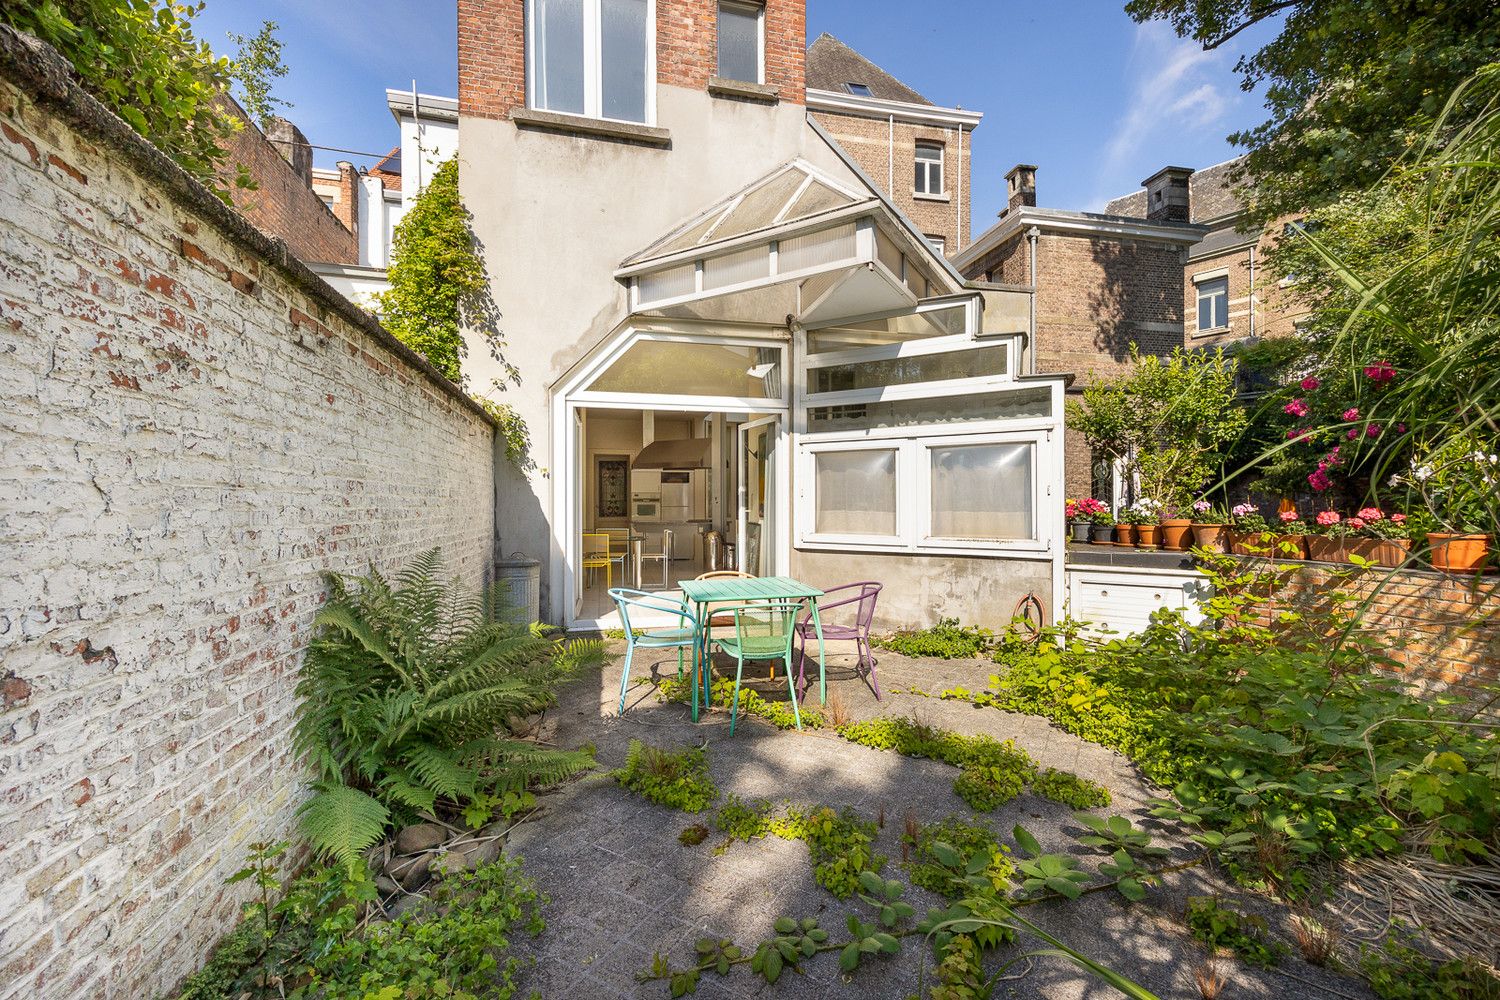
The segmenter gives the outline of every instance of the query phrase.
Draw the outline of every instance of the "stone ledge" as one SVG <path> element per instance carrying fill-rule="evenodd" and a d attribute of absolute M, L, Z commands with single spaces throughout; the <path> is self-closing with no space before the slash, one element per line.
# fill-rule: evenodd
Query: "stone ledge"
<path fill-rule="evenodd" d="M 779 89 L 775 86 L 767 84 L 758 84 L 719 77 L 711 77 L 706 88 L 711 95 L 772 104 L 780 103 Z"/>
<path fill-rule="evenodd" d="M 509 117 L 518 127 L 632 142 L 644 145 L 665 148 L 671 145 L 671 133 L 667 129 L 567 114 L 518 107 L 511 110 Z"/>

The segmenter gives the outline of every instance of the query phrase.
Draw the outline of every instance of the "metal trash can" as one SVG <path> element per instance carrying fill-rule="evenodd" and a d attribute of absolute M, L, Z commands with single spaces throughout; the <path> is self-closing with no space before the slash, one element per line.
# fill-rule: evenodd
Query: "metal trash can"
<path fill-rule="evenodd" d="M 707 567 L 709 571 L 717 571 L 723 569 L 722 533 L 715 529 L 710 529 L 704 532 L 704 544 Z"/>
<path fill-rule="evenodd" d="M 540 592 L 540 560 L 530 558 L 519 552 L 513 552 L 509 558 L 497 562 L 497 583 L 504 585 L 506 606 L 502 614 L 502 621 L 526 627 L 540 618 L 539 598 Z"/>

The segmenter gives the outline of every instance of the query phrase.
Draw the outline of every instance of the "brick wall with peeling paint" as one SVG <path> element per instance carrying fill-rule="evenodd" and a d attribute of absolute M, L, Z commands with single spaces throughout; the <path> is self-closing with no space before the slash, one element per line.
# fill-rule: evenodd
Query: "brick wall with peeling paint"
<path fill-rule="evenodd" d="M 251 230 L 53 72 L 40 55 L 0 27 L 0 679 L 0 998 L 152 997 L 175 986 L 235 921 L 249 887 L 221 885 L 254 840 L 288 836 L 303 787 L 288 741 L 296 672 L 325 592 L 320 573 L 395 566 L 418 551 L 441 544 L 455 573 L 476 587 L 491 574 L 493 538 L 493 425 L 457 392 L 258 233 Z"/>

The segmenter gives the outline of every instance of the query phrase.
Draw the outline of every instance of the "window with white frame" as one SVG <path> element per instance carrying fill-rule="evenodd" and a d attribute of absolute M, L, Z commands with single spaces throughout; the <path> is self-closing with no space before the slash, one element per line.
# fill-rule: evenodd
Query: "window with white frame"
<path fill-rule="evenodd" d="M 736 0 L 722 0 L 718 5 L 717 38 L 717 75 L 724 79 L 758 84 L 763 82 L 763 26 L 764 8 L 763 4 L 740 2 Z"/>
<path fill-rule="evenodd" d="M 1227 328 L 1229 324 L 1228 315 L 1228 276 L 1220 276 L 1195 281 L 1197 300 L 1197 329 L 1200 333 Z"/>
<path fill-rule="evenodd" d="M 650 122 L 654 71 L 654 0 L 528 0 L 528 44 L 527 77 L 530 108 L 638 123 Z"/>
<path fill-rule="evenodd" d="M 1044 554 L 1051 546 L 1044 497 L 1056 422 L 1052 386 L 1018 383 L 1014 375 L 1015 339 L 978 337 L 978 301 L 951 296 L 919 304 L 915 313 L 886 320 L 871 320 L 804 334 L 809 352 L 797 361 L 802 392 L 798 414 L 798 541 L 807 546 L 875 551 L 964 552 L 989 549 Z M 893 341 L 880 326 L 910 325 L 926 316 L 933 335 Z"/>
<path fill-rule="evenodd" d="M 946 255 L 946 241 L 943 235 L 926 234 L 925 237 L 927 241 L 940 256 Z"/>
<path fill-rule="evenodd" d="M 915 167 L 914 192 L 918 194 L 940 195 L 944 192 L 943 175 L 944 146 L 940 143 L 918 141 L 915 146 Z"/>

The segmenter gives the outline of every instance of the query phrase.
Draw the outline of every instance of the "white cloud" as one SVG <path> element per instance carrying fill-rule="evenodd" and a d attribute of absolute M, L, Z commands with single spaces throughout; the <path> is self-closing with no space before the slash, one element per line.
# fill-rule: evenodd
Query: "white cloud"
<path fill-rule="evenodd" d="M 1166 150 L 1182 144 L 1169 141 L 1188 130 L 1201 131 L 1221 127 L 1233 100 L 1226 87 L 1230 67 L 1225 53 L 1204 51 L 1196 41 L 1178 38 L 1165 23 L 1155 21 L 1137 25 L 1126 72 L 1124 105 L 1116 126 L 1105 143 L 1095 175 L 1095 197 L 1090 207 L 1097 211 L 1111 198 L 1130 192 L 1130 170 L 1140 171 L 1146 162 L 1146 172 L 1166 163 Z"/>

